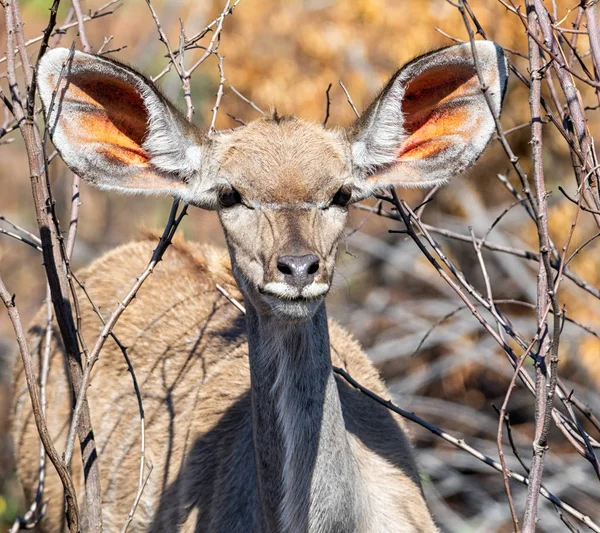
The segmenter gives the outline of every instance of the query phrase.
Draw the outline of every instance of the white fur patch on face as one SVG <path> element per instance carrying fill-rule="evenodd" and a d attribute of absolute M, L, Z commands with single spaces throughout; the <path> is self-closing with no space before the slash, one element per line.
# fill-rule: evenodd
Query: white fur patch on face
<path fill-rule="evenodd" d="M 325 295 L 329 290 L 329 284 L 325 283 L 318 283 L 314 282 L 309 285 L 303 288 L 301 295 L 304 298 L 317 298 Z"/>
<path fill-rule="evenodd" d="M 296 299 L 300 297 L 300 292 L 297 288 L 290 285 L 286 283 L 280 282 L 270 282 L 263 287 L 263 291 L 269 295 L 272 295 L 278 298 L 291 300 Z"/>
<path fill-rule="evenodd" d="M 266 284 L 263 288 L 261 297 L 269 306 L 273 313 L 287 320 L 298 321 L 302 321 L 310 319 L 321 305 L 323 298 L 329 290 L 329 285 L 325 283 L 318 283 L 314 282 L 305 287 L 301 290 L 286 283 L 278 282 L 273 282 Z"/>
<path fill-rule="evenodd" d="M 318 298 L 325 295 L 329 289 L 329 284 L 325 283 L 318 283 L 314 282 L 308 285 L 301 290 L 289 284 L 281 282 L 270 282 L 265 285 L 263 289 L 264 292 L 275 297 L 287 300 L 292 300 L 300 298 L 312 299 L 313 298 Z"/>
<path fill-rule="evenodd" d="M 199 168 L 202 160 L 202 151 L 199 146 L 191 146 L 186 149 L 186 156 L 189 162 L 197 168 Z"/>

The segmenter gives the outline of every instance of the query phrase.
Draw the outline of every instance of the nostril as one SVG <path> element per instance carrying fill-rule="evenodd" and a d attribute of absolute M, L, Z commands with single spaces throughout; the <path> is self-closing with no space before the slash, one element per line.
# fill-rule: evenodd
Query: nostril
<path fill-rule="evenodd" d="M 309 275 L 315 274 L 318 271 L 319 267 L 319 261 L 318 259 L 312 263 L 309 267 L 307 272 L 308 272 Z"/>
<path fill-rule="evenodd" d="M 282 274 L 287 275 L 292 275 L 292 271 L 291 267 L 287 264 L 281 261 L 278 261 L 277 266 L 278 269 Z"/>

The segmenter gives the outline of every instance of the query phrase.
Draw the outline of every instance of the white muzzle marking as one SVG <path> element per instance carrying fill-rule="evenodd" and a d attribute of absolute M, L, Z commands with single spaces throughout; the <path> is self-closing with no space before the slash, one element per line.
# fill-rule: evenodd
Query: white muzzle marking
<path fill-rule="evenodd" d="M 308 285 L 301 290 L 289 284 L 280 282 L 270 282 L 264 286 L 263 291 L 269 295 L 277 297 L 286 300 L 293 300 L 301 298 L 310 299 L 314 299 L 325 295 L 329 289 L 329 285 L 325 283 L 316 283 L 314 282 Z"/>

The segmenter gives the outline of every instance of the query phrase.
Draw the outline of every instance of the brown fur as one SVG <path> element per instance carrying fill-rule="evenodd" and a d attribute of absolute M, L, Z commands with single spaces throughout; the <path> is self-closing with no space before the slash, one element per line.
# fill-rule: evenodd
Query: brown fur
<path fill-rule="evenodd" d="M 339 131 L 326 130 L 319 125 L 290 116 L 283 119 L 276 115 L 253 121 L 243 128 L 230 132 L 225 139 L 226 148 L 221 158 L 221 171 L 225 173 L 241 194 L 263 204 L 290 204 L 327 202 L 348 177 L 348 147 Z"/>

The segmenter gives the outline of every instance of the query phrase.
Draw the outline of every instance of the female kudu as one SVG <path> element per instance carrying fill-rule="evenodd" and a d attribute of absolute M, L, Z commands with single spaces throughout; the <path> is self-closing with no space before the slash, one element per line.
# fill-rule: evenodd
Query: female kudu
<path fill-rule="evenodd" d="M 331 361 L 383 396 L 385 388 L 364 353 L 348 333 L 327 318 L 324 300 L 331 284 L 337 247 L 344 230 L 349 205 L 389 186 L 431 186 L 445 182 L 474 163 L 492 137 L 508 76 L 503 53 L 493 42 L 477 42 L 480 81 L 469 44 L 454 46 L 419 57 L 397 72 L 360 119 L 348 129 L 331 130 L 294 117 L 265 117 L 241 128 L 207 137 L 201 133 L 139 73 L 113 60 L 64 49 L 50 50 L 41 61 L 38 81 L 50 136 L 68 167 L 95 186 L 131 193 L 169 194 L 198 207 L 216 210 L 226 235 L 230 262 L 222 250 L 176 241 L 122 317 L 115 331 L 132 360 L 142 392 L 146 418 L 146 456 L 153 469 L 130 528 L 134 531 L 336 533 L 402 533 L 438 531 L 426 505 L 402 420 L 335 377 Z M 104 530 L 120 531 L 135 495 L 139 456 L 138 405 L 120 348 L 108 340 L 88 393 L 101 470 Z M 98 308 L 111 310 L 143 269 L 152 252 L 150 240 L 121 246 L 79 273 Z M 14 434 L 18 450 L 18 470 L 29 497 L 37 485 L 38 441 L 22 373 L 16 370 Z M 64 445 L 71 406 L 62 345 L 56 338 L 52 347 L 48 395 L 48 424 L 58 445 Z M 48 471 L 45 497 L 50 503 L 41 527 L 48 532 L 62 531 L 62 486 L 54 472 Z M 81 294 L 83 336 L 89 339 L 98 334 L 100 322 Z M 247 311 L 245 319 L 216 289 L 217 282 L 242 295 Z M 43 315 L 29 333 L 32 346 L 42 346 Z M 84 473 L 74 460 L 74 477 L 81 491 Z M 482 84 L 490 96 L 491 106 L 485 101 Z"/>

